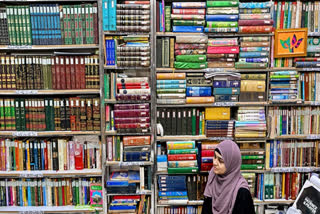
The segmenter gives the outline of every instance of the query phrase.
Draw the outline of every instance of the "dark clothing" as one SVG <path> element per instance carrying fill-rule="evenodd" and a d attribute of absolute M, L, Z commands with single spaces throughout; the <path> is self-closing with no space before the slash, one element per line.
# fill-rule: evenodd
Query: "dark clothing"
<path fill-rule="evenodd" d="M 245 188 L 240 188 L 237 195 L 236 200 L 234 205 L 232 214 L 255 214 L 254 206 L 252 197 L 250 191 Z M 212 198 L 210 197 L 205 197 L 205 198 L 202 210 L 202 214 L 212 214 Z"/>

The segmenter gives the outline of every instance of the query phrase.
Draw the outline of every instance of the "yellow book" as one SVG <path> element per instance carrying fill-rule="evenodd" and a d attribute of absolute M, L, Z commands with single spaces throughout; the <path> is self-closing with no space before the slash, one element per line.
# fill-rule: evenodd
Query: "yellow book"
<path fill-rule="evenodd" d="M 270 142 L 267 142 L 266 145 L 266 153 L 265 164 L 267 171 L 270 167 Z"/>
<path fill-rule="evenodd" d="M 23 154 L 24 150 L 23 147 L 23 143 L 20 139 L 19 144 L 19 169 L 20 171 L 24 170 L 23 167 L 23 160 L 24 162 L 23 158 Z"/>
<path fill-rule="evenodd" d="M 186 99 L 186 103 L 189 104 L 197 104 L 210 103 L 214 103 L 214 97 L 187 97 Z"/>
<path fill-rule="evenodd" d="M 157 80 L 168 80 L 173 79 L 175 80 L 184 79 L 186 78 L 186 74 L 184 73 L 157 73 Z"/>
<path fill-rule="evenodd" d="M 24 206 L 28 206 L 28 203 L 26 193 L 26 186 L 23 184 L 27 181 L 24 179 L 22 179 L 22 184 L 23 182 L 22 186 L 23 200 L 22 198 Z"/>
<path fill-rule="evenodd" d="M 205 133 L 205 111 L 203 111 L 202 114 L 202 135 L 206 134 Z"/>
<path fill-rule="evenodd" d="M 90 169 L 90 160 L 91 156 L 90 158 L 90 152 L 91 146 L 88 145 L 91 143 L 89 143 L 85 146 L 87 146 L 87 166 L 84 166 L 84 168 L 86 168 Z"/>
<path fill-rule="evenodd" d="M 230 120 L 230 111 L 231 109 L 227 107 L 209 107 L 205 108 L 205 119 L 208 120 Z"/>
<path fill-rule="evenodd" d="M 251 80 L 242 80 L 241 82 L 241 86 L 240 91 L 243 92 L 265 92 L 266 88 L 266 83 L 265 81 Z"/>
<path fill-rule="evenodd" d="M 29 148 L 30 144 L 28 139 L 26 143 L 27 155 L 27 170 L 30 170 L 30 152 Z"/>
<path fill-rule="evenodd" d="M 285 177 L 285 173 L 282 173 L 282 198 L 285 198 L 285 180 L 286 182 Z"/>

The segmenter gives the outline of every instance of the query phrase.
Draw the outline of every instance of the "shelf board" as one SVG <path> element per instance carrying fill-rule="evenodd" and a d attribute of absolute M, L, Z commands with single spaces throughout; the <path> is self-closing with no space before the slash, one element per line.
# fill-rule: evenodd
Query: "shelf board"
<path fill-rule="evenodd" d="M 189 135 L 182 135 L 178 136 L 175 135 L 171 136 L 157 136 L 156 140 L 159 141 L 183 141 L 187 140 L 190 141 L 207 140 L 211 141 L 226 140 L 245 141 L 249 141 L 253 142 L 254 141 L 259 142 L 267 140 L 268 139 L 264 137 L 258 138 L 242 138 L 224 137 L 207 137 L 204 135 L 199 135 L 195 136 Z"/>
<path fill-rule="evenodd" d="M 152 133 L 151 132 L 143 133 L 118 133 L 115 131 L 106 131 L 105 133 L 106 135 L 115 136 L 141 136 L 152 135 Z"/>
<path fill-rule="evenodd" d="M 290 204 L 295 202 L 295 200 L 278 199 L 277 199 L 270 199 L 265 200 L 261 203 L 266 204 Z"/>
<path fill-rule="evenodd" d="M 84 169 L 82 170 L 71 170 L 59 171 L 49 170 L 45 170 L 39 171 L 41 170 L 33 171 L 1 171 L 0 176 L 1 177 L 12 177 L 31 178 L 50 177 L 67 177 L 65 176 L 72 177 L 76 177 L 74 176 L 81 177 L 85 177 L 89 176 L 96 177 L 101 177 L 102 175 L 102 170 L 100 169 Z"/>
<path fill-rule="evenodd" d="M 126 67 L 110 66 L 104 65 L 104 69 L 120 70 L 148 70 L 152 68 L 150 66 L 146 67 Z"/>
<path fill-rule="evenodd" d="M 108 104 L 134 104 L 147 103 L 151 103 L 151 100 L 121 100 L 109 99 L 105 99 L 105 103 Z"/>
<path fill-rule="evenodd" d="M 312 140 L 315 139 L 320 139 L 320 133 L 319 135 L 315 134 L 311 134 L 309 135 L 286 135 L 280 136 L 270 137 L 269 140 L 286 139 L 305 139 L 303 140 L 308 139 Z"/>
<path fill-rule="evenodd" d="M 175 36 L 186 35 L 195 36 L 206 35 L 209 37 L 234 37 L 239 36 L 237 37 L 254 36 L 271 36 L 275 35 L 273 33 L 261 34 L 252 34 L 234 33 L 207 33 L 203 32 L 197 33 L 192 33 L 184 32 L 186 33 L 176 32 L 156 32 L 156 36 Z"/>
<path fill-rule="evenodd" d="M 318 172 L 320 171 L 320 167 L 273 167 L 275 168 L 271 168 L 270 171 L 274 173 L 289 172 Z"/>
<path fill-rule="evenodd" d="M 143 161 L 139 162 L 139 161 L 130 162 L 126 162 L 112 161 L 106 161 L 106 166 L 146 166 L 153 165 L 153 162 L 149 161 Z"/>
<path fill-rule="evenodd" d="M 267 72 L 271 70 L 269 69 L 244 69 L 226 68 L 214 68 L 196 69 L 184 69 L 166 68 L 156 68 L 156 72 L 160 73 L 161 72 L 177 72 L 186 73 L 190 72 L 197 73 L 216 72 L 238 72 L 242 73 L 253 72 Z"/>
<path fill-rule="evenodd" d="M 12 213 L 33 212 L 38 213 L 36 212 L 53 213 L 84 213 L 91 213 L 97 211 L 95 210 L 101 211 L 104 209 L 100 208 L 94 208 L 87 206 L 38 206 L 40 207 L 32 206 L 33 207 L 28 206 L 22 207 L 14 206 L 12 207 L 0 207 L 0 213 Z"/>
<path fill-rule="evenodd" d="M 95 49 L 99 48 L 99 46 L 94 44 L 83 44 L 79 45 L 40 45 L 22 46 L 3 45 L 0 45 L 0 49 L 5 50 L 44 50 L 51 50 L 76 49 Z"/>
<path fill-rule="evenodd" d="M 237 106 L 235 107 L 242 106 L 267 106 L 268 104 L 268 102 L 214 102 L 216 103 L 206 104 L 183 104 L 171 105 L 161 104 L 157 104 L 157 107 L 173 108 L 180 107 L 209 107 L 222 106 L 226 107 Z"/>
<path fill-rule="evenodd" d="M 62 95 L 79 94 L 99 94 L 101 90 L 97 89 L 75 89 L 73 90 L 0 90 L 0 94 L 3 95 Z"/>
<path fill-rule="evenodd" d="M 0 136 L 4 136 L 23 137 L 31 137 L 40 136 L 38 137 L 45 136 L 64 136 L 83 135 L 100 135 L 100 131 L 1 131 L 0 134 Z"/>
<path fill-rule="evenodd" d="M 135 193 L 124 193 L 120 194 L 122 193 L 117 194 L 111 193 L 107 193 L 107 196 L 119 196 L 126 195 L 124 196 L 137 195 L 151 195 L 152 193 L 152 191 L 150 190 L 147 190 L 143 191 L 138 191 Z"/>
<path fill-rule="evenodd" d="M 137 35 L 142 36 L 140 35 L 145 35 L 149 37 L 150 33 L 151 32 L 124 32 L 120 31 L 122 32 L 116 31 L 104 31 L 104 35 L 106 36 L 111 35 L 116 35 L 114 36 L 119 35 L 119 36 L 124 35 L 124 36 L 127 35 Z"/>

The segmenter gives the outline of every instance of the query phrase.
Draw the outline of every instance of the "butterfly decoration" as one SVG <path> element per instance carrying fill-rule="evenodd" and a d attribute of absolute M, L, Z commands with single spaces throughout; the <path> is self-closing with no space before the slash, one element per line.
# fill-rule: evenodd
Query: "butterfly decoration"
<path fill-rule="evenodd" d="M 289 37 L 285 40 L 281 40 L 280 38 L 280 42 L 283 48 L 285 49 L 289 49 L 290 54 L 291 53 L 294 53 L 294 49 L 299 47 L 301 43 L 303 40 L 303 38 L 302 38 L 298 40 L 297 39 L 296 35 L 294 34 L 290 43 L 290 37 Z"/>

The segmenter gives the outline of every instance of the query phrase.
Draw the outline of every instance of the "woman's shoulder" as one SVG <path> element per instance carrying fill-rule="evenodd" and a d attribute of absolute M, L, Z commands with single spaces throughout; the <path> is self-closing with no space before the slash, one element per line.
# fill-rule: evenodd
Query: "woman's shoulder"
<path fill-rule="evenodd" d="M 250 191 L 246 188 L 241 187 L 241 189 L 240 187 L 237 194 L 237 198 L 252 198 Z"/>

